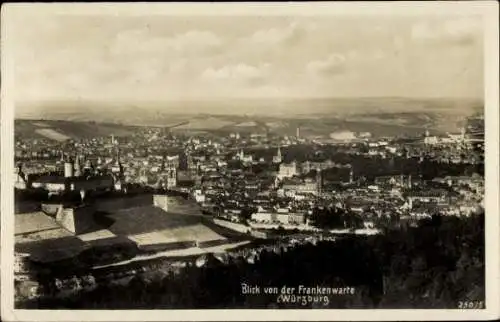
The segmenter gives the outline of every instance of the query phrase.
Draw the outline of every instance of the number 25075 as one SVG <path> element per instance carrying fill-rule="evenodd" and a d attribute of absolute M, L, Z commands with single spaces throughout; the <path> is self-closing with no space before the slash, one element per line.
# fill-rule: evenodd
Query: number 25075
<path fill-rule="evenodd" d="M 484 301 L 459 301 L 458 304 L 458 309 L 483 309 L 485 308 Z"/>

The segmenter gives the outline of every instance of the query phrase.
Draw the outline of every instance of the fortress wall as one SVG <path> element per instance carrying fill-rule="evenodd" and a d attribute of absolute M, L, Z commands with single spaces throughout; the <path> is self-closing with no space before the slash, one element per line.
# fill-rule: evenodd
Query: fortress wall
<path fill-rule="evenodd" d="M 225 239 L 221 239 L 219 240 L 214 240 L 199 242 L 197 242 L 197 246 L 200 248 L 207 248 L 222 245 L 226 244 L 229 242 Z"/>
<path fill-rule="evenodd" d="M 53 216 L 57 214 L 63 206 L 61 205 L 63 204 L 48 204 L 42 203 L 41 206 L 41 210 L 45 213 Z"/>
<path fill-rule="evenodd" d="M 235 231 L 245 234 L 250 230 L 250 227 L 246 226 L 242 224 L 235 223 L 227 221 L 214 218 L 213 221 L 216 224 L 232 230 Z"/>
<path fill-rule="evenodd" d="M 64 228 L 73 233 L 76 233 L 73 210 L 72 208 L 68 208 L 56 214 L 56 221 Z"/>
<path fill-rule="evenodd" d="M 69 208 L 65 208 L 61 211 L 57 213 L 56 217 L 56 221 L 60 224 L 66 229 L 75 234 L 80 234 L 85 232 L 94 225 L 94 219 L 95 207 L 91 206 L 83 206 L 85 207 Z"/>
<path fill-rule="evenodd" d="M 77 208 L 73 211 L 75 218 L 75 233 L 78 234 L 86 232 L 87 230 L 93 226 L 94 226 L 94 219 L 95 207 L 93 206 L 84 206 L 86 207 L 81 207 Z"/>
<path fill-rule="evenodd" d="M 169 196 L 163 195 L 153 195 L 153 205 L 156 207 L 158 207 L 166 211 L 170 210 L 169 209 Z"/>
<path fill-rule="evenodd" d="M 175 250 L 191 248 L 196 246 L 196 242 L 192 241 L 182 241 L 178 242 L 164 243 L 156 244 L 140 245 L 138 246 L 140 250 L 151 252 L 166 251 L 171 250 Z"/>

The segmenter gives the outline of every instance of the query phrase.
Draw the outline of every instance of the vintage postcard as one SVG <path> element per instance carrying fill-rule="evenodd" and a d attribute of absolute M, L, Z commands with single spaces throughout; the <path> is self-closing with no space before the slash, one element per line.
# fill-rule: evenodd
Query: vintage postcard
<path fill-rule="evenodd" d="M 2 319 L 6 321 L 36 321 L 403 320 L 491 320 L 499 317 L 499 205 L 498 4 L 495 0 L 466 2 L 200 3 L 83 3 L 7 4 L 2 7 L 1 28 L 2 121 L 1 126 Z"/>

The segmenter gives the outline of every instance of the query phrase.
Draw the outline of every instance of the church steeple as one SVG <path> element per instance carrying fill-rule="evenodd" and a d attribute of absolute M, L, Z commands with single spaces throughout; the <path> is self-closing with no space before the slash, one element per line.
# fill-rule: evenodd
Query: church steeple
<path fill-rule="evenodd" d="M 117 166 L 121 165 L 120 164 L 120 150 L 118 149 L 116 149 L 115 164 Z"/>
<path fill-rule="evenodd" d="M 116 151 L 116 157 L 115 162 L 112 168 L 112 172 L 120 176 L 123 176 L 123 167 L 121 163 L 120 156 L 120 151 L 118 148 Z"/>
<path fill-rule="evenodd" d="M 277 152 L 276 156 L 273 157 L 273 162 L 276 163 L 281 163 L 282 161 L 282 155 L 280 146 L 278 146 Z"/>

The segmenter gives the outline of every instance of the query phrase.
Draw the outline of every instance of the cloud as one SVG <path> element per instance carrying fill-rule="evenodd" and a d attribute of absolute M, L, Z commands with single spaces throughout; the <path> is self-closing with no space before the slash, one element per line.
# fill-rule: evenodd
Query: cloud
<path fill-rule="evenodd" d="M 197 49 L 215 47 L 221 46 L 223 43 L 222 39 L 214 33 L 209 31 L 203 31 L 193 30 L 187 32 L 183 34 L 179 34 L 166 40 L 166 45 L 169 47 L 179 51 L 182 51 L 190 49 Z"/>
<path fill-rule="evenodd" d="M 184 58 L 182 58 L 178 60 L 174 60 L 170 61 L 168 69 L 170 73 L 177 73 L 185 71 L 185 70 L 188 65 L 188 60 Z"/>
<path fill-rule="evenodd" d="M 250 81 L 260 80 L 266 77 L 268 73 L 270 66 L 269 64 L 262 64 L 258 66 L 254 66 L 242 63 L 237 64 L 225 66 L 220 68 L 208 68 L 202 73 L 201 78 L 207 80 L 224 80 L 241 81 L 245 81 L 252 82 Z"/>
<path fill-rule="evenodd" d="M 333 54 L 329 56 L 323 60 L 318 60 L 309 62 L 306 67 L 307 71 L 312 74 L 316 75 L 331 74 L 335 74 L 343 72 L 345 67 L 346 59 L 344 55 L 336 53 L 338 54 Z"/>
<path fill-rule="evenodd" d="M 294 22 L 293 22 L 283 27 L 278 27 L 266 29 L 261 29 L 254 32 L 249 38 L 250 41 L 257 44 L 266 45 L 279 44 L 285 42 L 292 41 L 298 39 L 305 30 L 305 26 L 301 26 Z M 316 25 L 312 24 L 309 26 L 309 29 L 313 29 Z"/>
<path fill-rule="evenodd" d="M 469 16 L 456 16 L 388 18 L 351 17 L 344 19 L 333 19 L 329 17 L 213 17 L 202 19 L 147 17 L 139 18 L 67 16 L 63 18 L 44 19 L 33 28 L 23 28 L 21 20 L 16 35 L 16 97 L 33 99 L 50 97 L 105 98 L 166 99 L 184 97 L 242 96 L 247 97 L 350 95 L 387 95 L 392 96 L 417 95 L 482 95 L 483 49 L 480 45 L 481 21 Z M 460 45 L 474 40 L 474 46 Z M 466 67 L 467 73 L 458 75 Z M 50 26 L 42 25 L 45 20 Z"/>
<path fill-rule="evenodd" d="M 477 19 L 462 17 L 464 18 L 459 18 L 436 22 L 420 22 L 413 25 L 411 29 L 411 35 L 412 39 L 416 40 L 445 44 L 461 44 L 465 45 L 473 43 L 479 38 L 481 31 L 481 21 Z"/>
<path fill-rule="evenodd" d="M 131 30 L 123 32 L 117 35 L 113 44 L 112 44 L 110 52 L 115 55 L 122 55 L 132 53 L 138 53 L 149 54 L 153 53 L 160 54 L 170 54 L 174 53 L 181 54 L 201 54 L 208 50 L 220 47 L 224 43 L 223 39 L 216 34 L 210 31 L 192 30 L 170 36 L 154 35 L 148 27 L 144 27 L 139 29 Z"/>

